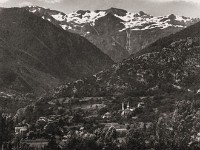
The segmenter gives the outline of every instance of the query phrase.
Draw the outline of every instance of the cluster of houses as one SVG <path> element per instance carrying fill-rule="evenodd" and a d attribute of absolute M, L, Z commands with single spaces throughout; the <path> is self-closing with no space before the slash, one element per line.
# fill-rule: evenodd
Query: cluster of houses
<path fill-rule="evenodd" d="M 18 135 L 23 135 L 26 131 L 27 133 L 28 127 L 27 126 L 23 126 L 21 127 L 15 127 L 15 134 Z"/>
<path fill-rule="evenodd" d="M 129 102 L 125 103 L 123 101 L 122 105 L 121 110 L 118 111 L 121 113 L 121 118 L 128 118 L 129 115 L 133 113 L 136 109 L 141 108 L 143 109 L 145 106 L 144 102 L 140 102 L 136 107 L 130 107 L 130 106 Z M 21 141 L 21 144 L 25 144 L 29 146 L 37 149 L 41 149 L 47 146 L 49 142 L 47 139 L 39 139 L 27 140 L 25 139 Z M 91 98 L 87 98 L 80 100 L 81 105 L 86 107 L 87 108 L 90 106 L 90 109 L 94 108 L 95 109 L 104 107 L 104 105 L 103 103 L 99 104 L 93 104 L 91 103 L 88 105 L 88 100 L 89 101 L 91 101 Z M 116 128 L 117 132 L 122 133 L 127 132 L 127 125 L 121 125 L 118 123 L 107 123 L 106 122 L 105 127 L 112 127 L 112 126 Z M 28 127 L 29 129 L 28 125 L 23 126 L 15 127 L 15 134 L 18 135 L 22 135 L 26 133 L 27 133 Z M 60 116 L 54 115 L 48 117 L 48 119 L 45 117 L 40 117 L 38 120 L 40 121 L 51 122 Z M 112 118 L 112 113 L 110 112 L 106 112 L 102 117 L 102 119 L 108 119 Z M 69 104 L 69 99 L 60 99 L 59 103 L 65 103 Z M 98 98 L 94 101 L 101 101 L 102 99 L 103 98 Z M 65 127 L 70 130 L 70 126 L 63 126 Z M 53 101 L 50 102 L 54 105 L 55 102 Z M 83 126 L 82 124 L 79 128 L 81 129 Z M 87 103 L 88 107 L 85 106 Z M 77 127 L 76 125 L 75 127 Z M 72 126 L 71 128 L 73 128 Z"/>
<path fill-rule="evenodd" d="M 20 143 L 22 145 L 28 145 L 30 147 L 34 148 L 35 150 L 39 150 L 47 146 L 49 142 L 47 139 L 37 139 L 31 140 L 23 139 L 25 140 L 21 140 Z M 17 136 L 21 135 L 23 136 L 26 132 L 27 134 L 28 128 L 28 124 L 20 127 L 15 127 L 15 135 Z"/>

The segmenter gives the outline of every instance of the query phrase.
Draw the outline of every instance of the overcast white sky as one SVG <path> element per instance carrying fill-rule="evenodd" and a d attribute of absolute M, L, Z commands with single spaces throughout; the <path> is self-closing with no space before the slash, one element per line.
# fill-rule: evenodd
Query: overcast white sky
<path fill-rule="evenodd" d="M 127 10 L 131 12 L 137 12 L 142 10 L 143 11 L 152 15 L 158 16 L 162 15 L 166 15 L 174 13 L 174 14 L 187 16 L 194 17 L 200 17 L 200 0 L 0 0 L 0 6 L 3 7 L 12 7 L 16 6 L 17 7 L 27 5 L 36 5 L 53 9 L 59 10 L 64 12 L 67 13 L 77 10 L 84 9 L 82 10 L 87 10 L 106 9 L 112 7 L 122 8 Z"/>

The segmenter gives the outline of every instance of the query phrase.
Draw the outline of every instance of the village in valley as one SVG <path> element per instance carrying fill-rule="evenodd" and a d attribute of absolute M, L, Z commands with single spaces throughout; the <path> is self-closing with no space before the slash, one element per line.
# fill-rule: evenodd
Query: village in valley
<path fill-rule="evenodd" d="M 20 143 L 22 145 L 27 145 L 32 148 L 39 149 L 45 148 L 49 143 L 49 139 L 53 138 L 54 142 L 55 142 L 59 145 L 63 146 L 68 136 L 70 130 L 85 133 L 90 133 L 96 129 L 101 128 L 109 129 L 110 128 L 115 128 L 117 133 L 119 142 L 124 142 L 127 131 L 135 126 L 138 115 L 140 115 L 145 107 L 145 104 L 143 100 L 145 97 L 141 98 L 139 102 L 134 104 L 134 106 L 130 104 L 130 102 L 126 100 L 120 104 L 113 105 L 113 101 L 116 101 L 117 97 L 110 97 L 110 99 L 103 97 L 91 97 L 77 98 L 74 96 L 70 98 L 64 98 L 54 99 L 48 102 L 44 105 L 48 105 L 48 109 L 55 110 L 57 111 L 56 114 L 44 116 L 38 118 L 35 123 L 30 124 L 25 120 L 24 120 L 15 126 L 15 137 L 21 138 Z M 140 122 L 137 126 L 141 128 L 148 128 L 152 127 L 152 122 L 146 123 Z"/>

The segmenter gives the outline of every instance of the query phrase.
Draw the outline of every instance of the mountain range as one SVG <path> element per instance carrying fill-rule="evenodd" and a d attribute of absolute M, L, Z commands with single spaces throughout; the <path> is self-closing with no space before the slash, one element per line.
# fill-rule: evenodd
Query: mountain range
<path fill-rule="evenodd" d="M 116 8 L 112 8 L 105 10 L 97 10 L 93 11 L 87 10 L 80 10 L 67 14 L 59 11 L 53 10 L 48 9 L 36 6 L 28 6 L 30 7 L 25 7 L 25 9 L 49 21 L 58 27 L 68 31 L 77 33 L 86 38 L 100 49 L 105 53 L 111 57 L 114 62 L 119 62 L 144 48 L 150 44 L 161 38 L 177 32 L 199 21 L 199 18 L 192 18 L 181 16 L 177 16 L 173 14 L 166 16 L 162 16 L 156 17 L 148 14 L 141 11 L 138 13 L 127 12 L 126 10 Z"/>
<path fill-rule="evenodd" d="M 96 96 L 106 96 L 127 95 L 136 96 L 153 95 L 159 93 L 168 93 L 176 91 L 180 91 L 198 93 L 200 88 L 199 74 L 200 64 L 200 56 L 199 52 L 200 44 L 200 24 L 197 19 L 182 17 L 171 15 L 163 17 L 154 17 L 143 12 L 136 14 L 130 13 L 121 9 L 112 8 L 107 10 L 87 11 L 77 11 L 67 15 L 58 11 L 51 10 L 40 7 L 32 7 L 14 8 L 1 8 L 0 20 L 0 91 L 1 107 L 8 106 L 12 103 L 13 109 L 16 101 L 19 105 L 15 108 L 20 108 L 45 93 L 53 92 L 54 97 L 71 97 L 75 88 L 77 89 L 75 94 L 79 97 Z"/>

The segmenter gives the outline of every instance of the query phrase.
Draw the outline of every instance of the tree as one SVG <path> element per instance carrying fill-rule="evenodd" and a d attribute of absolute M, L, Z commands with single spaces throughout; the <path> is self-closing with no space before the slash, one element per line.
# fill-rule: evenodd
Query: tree
<path fill-rule="evenodd" d="M 52 137 L 50 141 L 45 149 L 48 150 L 61 150 L 61 149 L 56 142 L 54 138 L 53 139 Z"/>
<path fill-rule="evenodd" d="M 132 129 L 130 129 L 127 134 L 126 136 L 127 148 L 129 150 L 129 149 L 132 150 L 132 149 L 137 150 L 141 150 L 145 149 L 145 145 L 144 132 L 138 130 Z"/>
<path fill-rule="evenodd" d="M 160 147 L 161 148 L 175 149 L 177 150 L 186 149 L 190 149 L 190 145 L 193 143 L 198 141 L 198 134 L 200 130 L 200 123 L 199 125 L 200 117 L 200 111 L 195 109 L 194 104 L 193 102 L 184 100 L 184 101 L 177 102 L 174 112 L 168 115 L 164 115 L 160 117 L 157 123 L 156 133 Z"/>

